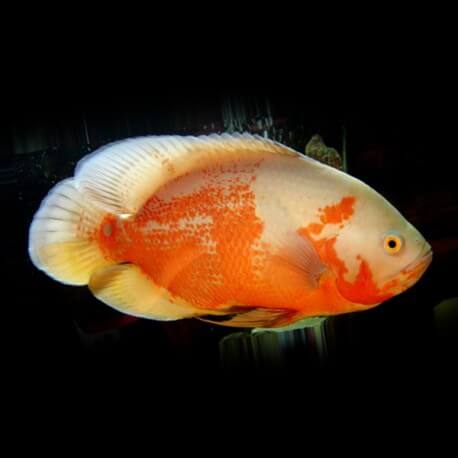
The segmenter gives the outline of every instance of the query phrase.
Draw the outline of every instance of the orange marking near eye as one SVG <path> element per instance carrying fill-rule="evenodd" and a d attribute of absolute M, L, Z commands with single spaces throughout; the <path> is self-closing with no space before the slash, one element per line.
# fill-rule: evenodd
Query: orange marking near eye
<path fill-rule="evenodd" d="M 324 209 L 320 207 L 318 211 L 320 215 L 320 219 L 321 223 L 311 223 L 305 228 L 307 233 L 307 234 L 320 235 L 324 228 L 328 224 L 340 224 L 338 228 L 342 229 L 346 220 L 350 219 L 354 212 L 354 204 L 356 200 L 353 196 L 346 196 L 339 203 L 325 207 Z"/>
<path fill-rule="evenodd" d="M 326 224 L 340 224 L 339 229 L 343 228 L 344 222 L 350 219 L 354 212 L 355 197 L 351 196 L 346 196 L 337 204 L 324 207 L 319 209 L 321 224 L 317 223 L 311 223 L 305 228 L 299 229 L 299 234 L 308 238 L 313 244 L 317 250 L 323 262 L 331 269 L 335 276 L 335 287 L 343 298 L 350 302 L 357 304 L 370 305 L 382 302 L 393 296 L 393 293 L 384 288 L 383 290 L 378 288 L 373 278 L 372 272 L 368 263 L 359 255 L 357 258 L 360 262 L 358 274 L 353 282 L 345 281 L 345 274 L 349 271 L 344 261 L 340 259 L 335 249 L 335 244 L 337 237 L 318 239 L 314 239 L 311 235 L 319 235 Z M 336 300 L 337 307 L 344 309 L 348 309 L 348 303 L 344 300 L 340 301 Z"/>
<path fill-rule="evenodd" d="M 324 224 L 314 223 L 312 223 L 307 226 L 307 231 L 310 233 L 318 235 L 321 233 L 324 227 Z"/>
<path fill-rule="evenodd" d="M 345 280 L 344 275 L 348 270 L 344 262 L 337 255 L 334 245 L 336 238 L 328 239 L 326 246 L 326 250 L 325 257 L 327 262 L 334 267 L 337 273 L 337 279 L 336 284 L 339 291 L 346 299 L 358 304 L 370 305 L 382 302 L 393 296 L 393 294 L 383 292 L 379 290 L 373 279 L 373 275 L 368 263 L 359 254 L 357 258 L 360 262 L 360 266 L 355 281 L 351 282 Z"/>
<path fill-rule="evenodd" d="M 342 199 L 338 204 L 327 206 L 320 211 L 323 213 L 320 217 L 321 222 L 324 224 L 338 224 L 343 222 L 348 219 L 353 215 L 354 211 L 353 207 L 355 202 L 355 197 L 347 196 Z"/>
<path fill-rule="evenodd" d="M 386 301 L 394 295 L 387 292 L 385 293 L 378 288 L 373 279 L 373 275 L 368 263 L 364 260 L 360 260 L 360 269 L 354 282 L 349 282 L 340 277 L 337 282 L 338 290 L 347 298 L 356 303 L 370 305 Z"/>
<path fill-rule="evenodd" d="M 351 309 L 350 303 L 370 305 L 382 302 L 393 296 L 393 293 L 378 288 L 373 279 L 373 275 L 368 263 L 359 255 L 357 258 L 360 262 L 360 267 L 355 281 L 351 282 L 347 281 L 344 277 L 348 270 L 343 260 L 339 258 L 335 248 L 335 244 L 337 237 L 326 238 L 319 240 L 315 240 L 311 238 L 308 232 L 308 228 L 299 229 L 299 234 L 307 238 L 312 242 L 324 263 L 331 269 L 334 274 L 334 281 L 326 287 L 335 289 L 334 302 L 326 305 L 328 311 L 334 310 L 341 311 L 345 311 Z M 324 287 L 320 283 L 320 288 Z M 340 296 L 340 299 L 336 296 Z"/>

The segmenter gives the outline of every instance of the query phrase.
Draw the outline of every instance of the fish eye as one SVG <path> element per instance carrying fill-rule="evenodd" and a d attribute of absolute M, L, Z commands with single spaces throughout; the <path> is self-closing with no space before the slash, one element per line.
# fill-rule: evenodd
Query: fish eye
<path fill-rule="evenodd" d="M 396 234 L 387 234 L 384 238 L 384 250 L 389 254 L 394 254 L 398 253 L 401 249 L 403 245 L 403 241 L 402 237 Z"/>

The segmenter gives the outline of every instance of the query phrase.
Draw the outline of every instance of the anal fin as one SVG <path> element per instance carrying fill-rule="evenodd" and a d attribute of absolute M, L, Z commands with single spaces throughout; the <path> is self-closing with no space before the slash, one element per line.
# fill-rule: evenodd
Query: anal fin
<path fill-rule="evenodd" d="M 319 327 L 326 321 L 327 317 L 310 317 L 302 319 L 295 321 L 290 324 L 284 326 L 272 328 L 257 328 L 252 330 L 253 335 L 266 332 L 275 332 L 279 333 L 292 331 L 301 329 L 310 328 L 314 328 Z"/>
<path fill-rule="evenodd" d="M 200 320 L 214 324 L 232 327 L 249 328 L 272 327 L 278 323 L 288 319 L 293 316 L 296 312 L 288 310 L 282 309 L 260 308 L 262 307 L 254 308 L 249 307 L 239 312 L 232 313 L 228 311 L 226 316 L 222 316 L 217 318 L 213 317 L 198 317 Z M 238 307 L 235 309 L 243 309 L 242 307 Z"/>

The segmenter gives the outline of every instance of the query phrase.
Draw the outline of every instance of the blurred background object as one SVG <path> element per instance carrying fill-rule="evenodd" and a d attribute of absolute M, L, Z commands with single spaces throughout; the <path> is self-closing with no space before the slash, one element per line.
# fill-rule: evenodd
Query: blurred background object
<path fill-rule="evenodd" d="M 305 147 L 305 154 L 319 161 L 336 168 L 342 170 L 344 169 L 343 162 L 342 158 L 338 152 L 335 148 L 330 148 L 325 145 L 321 136 L 316 134 L 309 140 Z"/>

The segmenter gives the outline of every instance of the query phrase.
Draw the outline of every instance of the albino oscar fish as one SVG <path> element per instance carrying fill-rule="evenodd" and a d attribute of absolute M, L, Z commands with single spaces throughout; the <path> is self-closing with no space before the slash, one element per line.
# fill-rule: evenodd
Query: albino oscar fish
<path fill-rule="evenodd" d="M 258 136 L 217 134 L 208 136 L 148 136 L 123 140 L 103 147 L 82 159 L 77 165 L 74 177 L 63 180 L 50 190 L 33 219 L 29 235 L 29 253 L 34 265 L 56 280 L 69 285 L 86 285 L 99 300 L 126 314 L 162 321 L 194 317 L 227 326 L 255 328 L 278 328 L 292 325 L 300 320 L 366 310 L 375 306 L 408 289 L 422 276 L 432 259 L 431 247 L 419 232 L 382 196 L 358 179 L 303 155 L 281 144 Z"/>

